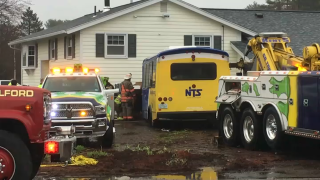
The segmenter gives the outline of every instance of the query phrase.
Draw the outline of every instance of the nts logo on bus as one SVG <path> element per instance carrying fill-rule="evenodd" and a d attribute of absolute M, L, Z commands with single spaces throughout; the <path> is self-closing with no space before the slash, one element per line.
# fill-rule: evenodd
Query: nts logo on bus
<path fill-rule="evenodd" d="M 191 88 L 190 86 L 188 90 L 187 88 L 185 91 L 185 96 L 189 96 L 196 97 L 201 96 L 202 89 L 196 89 L 196 85 L 194 83 Z"/>

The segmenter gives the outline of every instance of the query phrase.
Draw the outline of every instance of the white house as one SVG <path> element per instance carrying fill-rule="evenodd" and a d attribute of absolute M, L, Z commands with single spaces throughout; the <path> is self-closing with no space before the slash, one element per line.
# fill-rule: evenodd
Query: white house
<path fill-rule="evenodd" d="M 54 67 L 73 67 L 74 64 L 80 63 L 89 68 L 100 68 L 101 75 L 110 77 L 112 83 L 123 81 L 124 74 L 133 73 L 133 82 L 141 81 L 142 71 L 142 61 L 146 58 L 154 55 L 170 46 L 182 46 L 186 45 L 201 46 L 209 46 L 217 49 L 221 49 L 229 53 L 231 62 L 237 62 L 242 55 L 243 49 L 237 48 L 237 45 L 242 45 L 243 35 L 252 36 L 257 33 L 230 21 L 225 20 L 206 9 L 201 9 L 185 2 L 181 0 L 143 0 L 117 7 L 105 7 L 104 11 L 87 15 L 71 21 L 13 41 L 8 44 L 11 46 L 22 45 L 22 83 L 34 86 L 39 84 L 40 78 L 44 78 L 48 74 L 50 69 Z"/>

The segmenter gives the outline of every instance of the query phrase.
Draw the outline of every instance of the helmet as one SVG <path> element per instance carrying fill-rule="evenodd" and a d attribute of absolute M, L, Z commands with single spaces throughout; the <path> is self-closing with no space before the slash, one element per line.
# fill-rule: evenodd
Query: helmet
<path fill-rule="evenodd" d="M 128 75 L 125 75 L 124 79 L 126 80 L 131 79 L 131 75 L 130 74 L 126 74 Z"/>

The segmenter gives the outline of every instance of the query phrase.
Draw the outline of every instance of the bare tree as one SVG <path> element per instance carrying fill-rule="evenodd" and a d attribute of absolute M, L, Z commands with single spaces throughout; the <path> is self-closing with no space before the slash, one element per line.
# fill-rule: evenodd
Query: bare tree
<path fill-rule="evenodd" d="M 31 0 L 0 0 L 0 21 L 3 21 L 7 19 L 10 19 L 10 21 L 15 22 L 19 21 L 22 14 L 22 13 L 27 6 L 31 4 L 30 1 Z"/>

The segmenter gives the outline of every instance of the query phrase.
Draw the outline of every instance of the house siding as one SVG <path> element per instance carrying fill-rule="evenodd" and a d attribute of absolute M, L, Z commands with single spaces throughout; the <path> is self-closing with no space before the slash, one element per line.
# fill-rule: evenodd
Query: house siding
<path fill-rule="evenodd" d="M 30 85 L 31 86 L 38 86 L 41 78 L 41 61 L 46 60 L 48 60 L 48 43 L 49 39 L 44 39 L 37 42 L 38 44 L 38 66 L 36 69 L 32 70 L 26 70 L 22 69 L 22 84 Z M 64 39 L 65 35 L 64 35 L 53 37 L 50 39 L 58 38 L 58 59 L 56 60 L 50 60 L 49 64 L 50 68 L 50 69 L 54 67 L 65 67 L 69 66 L 73 67 L 74 63 L 79 63 L 80 55 L 80 34 L 78 31 L 75 35 L 75 58 L 71 60 L 68 60 L 64 59 Z M 27 44 L 23 44 L 23 46 L 26 46 Z M 33 43 L 28 43 L 28 44 L 32 44 Z"/>
<path fill-rule="evenodd" d="M 160 3 L 139 10 L 122 16 L 106 22 L 88 28 L 81 31 L 82 45 L 82 55 L 83 61 L 82 63 L 90 68 L 99 67 L 100 69 L 101 75 L 110 77 L 111 83 L 122 82 L 124 74 L 133 73 L 133 82 L 141 81 L 142 73 L 142 62 L 145 58 L 153 56 L 159 52 L 166 49 L 170 46 L 183 46 L 184 42 L 184 35 L 223 35 L 223 29 L 222 24 L 217 22 L 172 3 L 168 3 L 168 9 L 167 13 L 170 14 L 170 18 L 154 17 L 140 17 L 134 18 L 134 16 L 154 16 L 163 14 L 160 10 Z M 119 59 L 114 59 L 96 58 L 95 37 L 96 33 L 114 33 L 137 34 L 137 58 Z M 229 27 L 225 26 L 224 31 L 224 50 L 230 54 L 230 61 L 234 62 L 238 60 L 238 54 L 230 47 L 230 41 L 241 41 L 241 32 Z"/>

